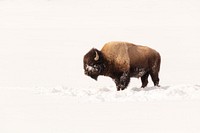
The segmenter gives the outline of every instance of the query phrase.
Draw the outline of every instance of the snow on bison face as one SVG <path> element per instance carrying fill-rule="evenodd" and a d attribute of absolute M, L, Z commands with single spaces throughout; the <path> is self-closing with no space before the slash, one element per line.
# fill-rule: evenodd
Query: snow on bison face
<path fill-rule="evenodd" d="M 101 52 L 96 49 L 92 48 L 94 49 L 91 49 L 84 57 L 83 64 L 84 62 L 84 71 L 85 71 L 84 73 L 94 79 L 97 80 L 98 76 L 100 75 L 103 69 L 102 62 L 102 57 Z"/>

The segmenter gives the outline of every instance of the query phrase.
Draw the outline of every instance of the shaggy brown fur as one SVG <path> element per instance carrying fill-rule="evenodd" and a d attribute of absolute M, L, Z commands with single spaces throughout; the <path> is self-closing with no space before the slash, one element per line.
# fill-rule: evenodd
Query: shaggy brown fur
<path fill-rule="evenodd" d="M 101 51 L 94 49 L 90 50 L 84 57 L 84 64 L 85 74 L 95 79 L 100 75 L 108 76 L 112 78 L 115 82 L 117 87 L 117 90 L 124 90 L 128 85 L 130 81 L 130 77 L 134 77 L 138 78 L 141 77 L 142 85 L 142 87 L 146 87 L 148 83 L 148 77 L 150 74 L 155 86 L 159 86 L 159 79 L 158 74 L 160 69 L 160 65 L 161 59 L 160 54 L 156 51 L 148 47 L 144 46 L 136 45 L 126 42 L 110 42 L 105 44 Z"/>

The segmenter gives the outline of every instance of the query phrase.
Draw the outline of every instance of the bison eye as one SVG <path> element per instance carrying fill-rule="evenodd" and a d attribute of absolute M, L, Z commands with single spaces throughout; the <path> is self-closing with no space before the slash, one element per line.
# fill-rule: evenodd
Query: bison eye
<path fill-rule="evenodd" d="M 101 69 L 99 65 L 95 65 L 93 66 L 95 70 L 99 72 Z"/>

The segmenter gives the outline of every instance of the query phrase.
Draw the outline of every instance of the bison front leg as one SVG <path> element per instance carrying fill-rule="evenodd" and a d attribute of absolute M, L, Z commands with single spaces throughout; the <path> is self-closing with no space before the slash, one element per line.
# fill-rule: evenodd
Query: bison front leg
<path fill-rule="evenodd" d="M 115 83 L 116 83 L 117 91 L 124 90 L 128 85 L 130 81 L 130 77 L 128 72 L 124 72 L 119 78 L 114 79 Z"/>

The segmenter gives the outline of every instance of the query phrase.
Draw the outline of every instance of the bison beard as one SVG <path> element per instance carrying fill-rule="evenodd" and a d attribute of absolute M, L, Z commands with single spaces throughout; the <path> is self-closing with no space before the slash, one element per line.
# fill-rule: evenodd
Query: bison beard
<path fill-rule="evenodd" d="M 105 44 L 101 51 L 98 50 L 93 48 L 85 55 L 83 60 L 84 66 L 85 74 L 96 80 L 97 80 L 98 76 L 101 75 L 107 76 L 111 77 L 114 81 L 116 85 L 118 91 L 120 90 L 124 90 L 129 84 L 131 76 L 132 77 L 141 78 L 142 83 L 142 87 L 146 87 L 148 83 L 148 76 L 150 75 L 155 86 L 159 86 L 159 78 L 158 74 L 159 74 L 161 58 L 160 59 L 160 54 L 156 51 L 150 48 L 145 46 L 135 45 L 130 43 L 124 42 L 110 42 Z"/>

